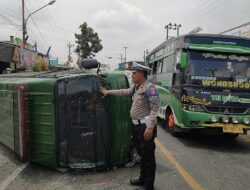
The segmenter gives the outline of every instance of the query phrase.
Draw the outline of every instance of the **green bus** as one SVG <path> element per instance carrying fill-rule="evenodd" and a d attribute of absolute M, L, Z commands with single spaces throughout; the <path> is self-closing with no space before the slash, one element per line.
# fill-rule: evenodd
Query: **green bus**
<path fill-rule="evenodd" d="M 158 116 L 165 122 L 163 122 L 172 135 L 176 136 L 179 132 L 206 129 L 216 132 L 222 133 L 226 136 L 234 138 L 241 134 L 246 134 L 250 127 L 250 45 L 250 38 L 221 35 L 203 34 L 188 34 L 178 37 L 169 39 L 154 49 L 146 58 L 146 65 L 152 69 L 149 75 L 149 80 L 158 86 L 160 101 L 160 110 Z"/>

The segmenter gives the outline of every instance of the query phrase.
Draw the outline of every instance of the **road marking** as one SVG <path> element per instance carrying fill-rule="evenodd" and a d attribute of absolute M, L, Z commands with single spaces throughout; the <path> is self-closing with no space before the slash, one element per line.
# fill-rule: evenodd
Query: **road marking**
<path fill-rule="evenodd" d="M 7 179 L 3 181 L 0 185 L 0 190 L 5 190 L 9 185 L 19 174 L 20 173 L 24 170 L 29 163 L 24 163 L 26 164 L 23 164 L 16 169 L 12 174 L 11 172 L 11 176 L 10 174 Z"/>
<path fill-rule="evenodd" d="M 157 146 L 163 154 L 177 170 L 180 174 L 191 187 L 192 189 L 197 190 L 202 190 L 201 186 L 198 184 L 188 172 L 188 171 L 183 168 L 171 153 L 156 137 L 155 142 Z"/>

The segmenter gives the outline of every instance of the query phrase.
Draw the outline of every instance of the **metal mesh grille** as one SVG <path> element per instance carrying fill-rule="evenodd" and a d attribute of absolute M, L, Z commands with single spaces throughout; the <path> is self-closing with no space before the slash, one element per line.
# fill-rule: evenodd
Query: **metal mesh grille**
<path fill-rule="evenodd" d="M 207 112 L 214 113 L 235 114 L 247 114 L 248 109 L 247 107 L 243 108 L 245 107 L 233 107 L 217 106 L 218 107 L 212 106 L 205 106 Z"/>
<path fill-rule="evenodd" d="M 65 167 L 78 168 L 83 168 L 106 167 L 109 161 L 110 144 L 109 140 L 110 136 L 108 113 L 105 104 L 101 98 L 101 95 L 99 91 L 99 86 L 107 86 L 104 80 L 95 76 L 85 76 L 74 78 L 61 80 L 57 83 L 56 104 L 56 111 L 59 146 L 59 151 L 58 156 L 60 165 Z"/>

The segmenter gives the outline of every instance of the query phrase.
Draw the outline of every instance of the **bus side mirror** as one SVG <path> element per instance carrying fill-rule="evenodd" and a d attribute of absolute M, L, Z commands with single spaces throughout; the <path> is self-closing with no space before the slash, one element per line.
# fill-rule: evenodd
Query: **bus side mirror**
<path fill-rule="evenodd" d="M 183 69 L 187 68 L 188 66 L 188 54 L 186 52 L 182 52 L 181 55 L 181 62 L 180 60 L 181 64 L 180 62 L 180 68 Z"/>

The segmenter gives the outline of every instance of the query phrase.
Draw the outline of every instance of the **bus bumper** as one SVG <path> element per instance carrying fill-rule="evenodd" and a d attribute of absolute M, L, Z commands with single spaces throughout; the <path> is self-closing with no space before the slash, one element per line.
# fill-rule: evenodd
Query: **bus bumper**
<path fill-rule="evenodd" d="M 219 129 L 221 132 L 226 133 L 246 134 L 249 129 L 250 131 L 250 125 L 249 123 L 250 119 L 250 115 L 230 115 L 218 114 L 214 114 L 199 112 L 194 112 L 183 110 L 182 114 L 180 116 L 179 123 L 179 127 L 182 129 L 204 129 L 208 128 L 210 129 L 214 128 L 215 129 Z"/>

